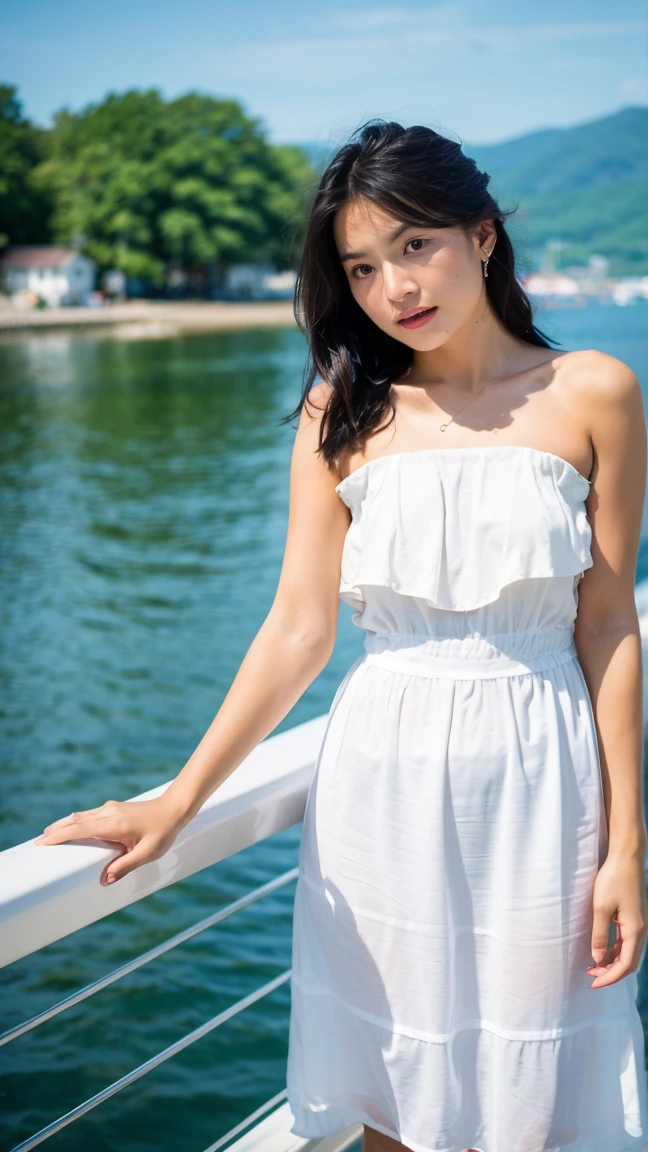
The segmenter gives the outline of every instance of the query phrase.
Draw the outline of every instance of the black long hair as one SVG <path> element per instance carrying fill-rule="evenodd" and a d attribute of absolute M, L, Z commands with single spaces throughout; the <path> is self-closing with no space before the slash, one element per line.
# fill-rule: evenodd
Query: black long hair
<path fill-rule="evenodd" d="M 463 227 L 467 232 L 492 217 L 497 235 L 485 281 L 489 302 L 504 326 L 515 336 L 535 346 L 550 347 L 554 344 L 533 323 L 531 303 L 515 274 L 515 254 L 503 222 L 518 209 L 502 210 L 487 188 L 491 177 L 461 150 L 461 145 L 425 126 L 408 127 L 377 118 L 359 127 L 328 163 L 317 186 L 308 217 L 294 295 L 294 314 L 309 347 L 300 402 L 282 422 L 297 418 L 318 376 L 331 387 L 320 429 L 319 451 L 329 465 L 334 465 L 345 445 L 359 445 L 392 409 L 390 387 L 412 363 L 413 350 L 381 330 L 355 301 L 339 258 L 333 235 L 333 216 L 344 203 L 363 197 L 403 222 L 422 227 Z"/>

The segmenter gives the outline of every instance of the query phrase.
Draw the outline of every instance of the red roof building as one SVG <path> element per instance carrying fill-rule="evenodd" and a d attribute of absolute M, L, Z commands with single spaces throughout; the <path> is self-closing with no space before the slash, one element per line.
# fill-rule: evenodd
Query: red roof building
<path fill-rule="evenodd" d="M 53 246 L 16 245 L 8 248 L 0 255 L 0 276 L 5 291 L 11 296 L 18 299 L 33 296 L 52 306 L 84 304 L 94 287 L 96 265 L 93 260 L 72 248 Z"/>

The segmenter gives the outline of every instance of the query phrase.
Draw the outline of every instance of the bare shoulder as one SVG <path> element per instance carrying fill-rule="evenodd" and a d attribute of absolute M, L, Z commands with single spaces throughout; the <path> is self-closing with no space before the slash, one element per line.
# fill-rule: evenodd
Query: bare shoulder
<path fill-rule="evenodd" d="M 621 359 L 597 350 L 573 352 L 562 358 L 561 379 L 570 407 L 581 415 L 582 425 L 587 431 L 594 454 L 592 495 L 605 493 L 607 504 L 618 511 L 627 501 L 630 490 L 642 501 L 645 481 L 647 444 L 645 409 L 640 384 L 634 371 Z"/>
<path fill-rule="evenodd" d="M 336 469 L 326 463 L 320 449 L 324 431 L 323 424 L 332 391 L 331 385 L 321 380 L 312 386 L 304 398 L 299 418 L 293 449 L 293 463 L 295 475 L 299 477 L 301 483 L 317 482 L 320 477 L 326 485 L 337 484 L 341 478 Z"/>
<path fill-rule="evenodd" d="M 624 361 L 607 353 L 594 349 L 570 352 L 560 357 L 558 371 L 562 385 L 567 389 L 573 399 L 583 405 L 584 409 L 594 420 L 598 412 L 602 415 L 609 413 L 611 409 L 619 411 L 627 408 L 635 412 L 641 403 L 641 390 L 636 374 Z"/>
<path fill-rule="evenodd" d="M 312 386 L 304 397 L 299 417 L 296 436 L 296 442 L 306 441 L 310 443 L 319 440 L 320 430 L 326 411 L 332 389 L 325 381 L 321 380 Z"/>
<path fill-rule="evenodd" d="M 332 393 L 332 388 L 330 384 L 324 380 L 318 380 L 310 389 L 305 399 L 302 411 L 302 416 L 319 421 L 322 419 Z"/>

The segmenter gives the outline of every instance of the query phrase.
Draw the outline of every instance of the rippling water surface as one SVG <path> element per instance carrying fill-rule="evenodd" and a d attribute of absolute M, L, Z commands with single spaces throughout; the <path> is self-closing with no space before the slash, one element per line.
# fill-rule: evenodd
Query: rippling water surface
<path fill-rule="evenodd" d="M 290 454 L 295 429 L 278 422 L 298 401 L 305 347 L 298 330 L 258 330 L 161 340 L 43 334 L 0 341 L 0 614 L 1 849 L 30 838 L 59 815 L 139 793 L 175 776 L 208 727 L 273 600 L 285 544 Z M 2 1050 L 0 1152 L 6 1150 L 290 966 L 293 885 L 287 886 Z M 47 1142 L 54 1152 L 199 1152 L 285 1085 L 289 991 L 285 985 Z M 2 1028 L 10 1027 L 297 863 L 299 825 L 71 936 L 1 971 Z M 549 311 L 538 322 L 568 348 L 598 348 L 625 359 L 648 387 L 647 307 L 593 307 Z M 344 673 L 361 649 L 361 637 L 343 604 L 335 654 L 277 731 L 325 712 Z M 648 578 L 648 540 L 643 541 L 637 578 Z M 648 991 L 642 978 L 640 1009 L 648 1020 Z"/>

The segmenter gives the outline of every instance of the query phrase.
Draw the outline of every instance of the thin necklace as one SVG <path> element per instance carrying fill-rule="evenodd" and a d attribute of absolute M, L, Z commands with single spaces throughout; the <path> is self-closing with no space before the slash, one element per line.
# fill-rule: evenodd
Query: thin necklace
<path fill-rule="evenodd" d="M 440 430 L 445 431 L 449 424 L 453 422 L 456 416 L 467 407 L 476 400 L 481 393 L 485 389 L 486 385 L 501 376 L 503 369 L 512 357 L 513 353 L 512 351 L 496 375 L 488 379 L 474 396 L 455 413 L 452 416 L 449 420 L 440 425 Z M 411 373 L 411 364 L 404 375 L 407 376 Z"/>

